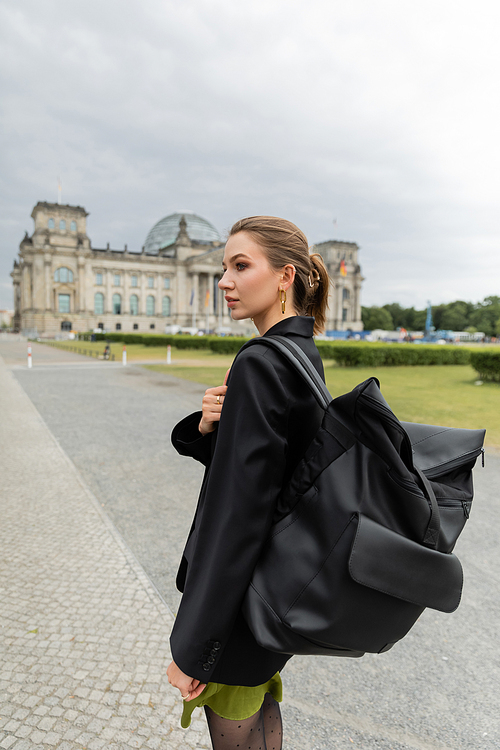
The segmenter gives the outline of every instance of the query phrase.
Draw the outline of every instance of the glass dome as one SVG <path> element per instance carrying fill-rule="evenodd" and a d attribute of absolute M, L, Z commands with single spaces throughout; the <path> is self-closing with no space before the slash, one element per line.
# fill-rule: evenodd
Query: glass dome
<path fill-rule="evenodd" d="M 179 223 L 183 215 L 187 225 L 187 232 L 191 240 L 195 240 L 204 242 L 221 241 L 219 233 L 211 223 L 191 211 L 183 211 L 171 214 L 165 217 L 156 223 L 148 233 L 145 243 L 145 253 L 157 253 L 174 242 L 179 232 Z"/>

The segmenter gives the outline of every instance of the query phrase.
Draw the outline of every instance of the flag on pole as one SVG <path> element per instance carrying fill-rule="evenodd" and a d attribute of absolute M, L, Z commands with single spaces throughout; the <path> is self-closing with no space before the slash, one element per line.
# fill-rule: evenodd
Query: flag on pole
<path fill-rule="evenodd" d="M 340 272 L 341 276 L 345 277 L 347 276 L 347 272 L 345 262 L 343 258 L 340 262 Z"/>
<path fill-rule="evenodd" d="M 192 289 L 191 294 L 189 305 L 191 306 L 193 305 L 194 297 L 194 289 Z"/>
<path fill-rule="evenodd" d="M 205 308 L 208 308 L 209 304 L 210 296 L 210 292 L 211 291 L 207 290 L 205 300 Z"/>

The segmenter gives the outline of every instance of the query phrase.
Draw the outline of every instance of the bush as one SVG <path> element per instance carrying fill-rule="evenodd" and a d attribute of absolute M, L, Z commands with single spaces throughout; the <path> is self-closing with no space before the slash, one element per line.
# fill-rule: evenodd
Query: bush
<path fill-rule="evenodd" d="M 460 365 L 469 363 L 471 353 L 468 349 L 444 346 L 432 346 L 405 344 L 401 345 L 396 344 L 344 343 L 335 344 L 318 340 L 317 345 L 323 359 L 334 359 L 337 364 L 345 367 L 369 366 L 373 367 L 382 366 L 450 365 Z"/>
<path fill-rule="evenodd" d="M 193 336 L 189 335 L 133 334 L 117 332 L 108 333 L 95 333 L 95 341 L 103 341 L 122 342 L 126 344 L 139 344 L 149 347 L 170 345 L 178 349 L 189 349 L 194 350 L 203 349 L 225 354 L 236 354 L 242 346 L 248 339 L 244 337 Z M 79 334 L 79 339 L 90 340 L 91 334 Z"/>
<path fill-rule="evenodd" d="M 482 380 L 487 381 L 500 382 L 500 351 L 476 351 L 471 353 L 470 361 L 472 365 Z"/>
<path fill-rule="evenodd" d="M 209 344 L 211 350 L 217 353 L 224 354 L 236 354 L 243 345 L 248 339 L 244 337 L 211 337 Z"/>

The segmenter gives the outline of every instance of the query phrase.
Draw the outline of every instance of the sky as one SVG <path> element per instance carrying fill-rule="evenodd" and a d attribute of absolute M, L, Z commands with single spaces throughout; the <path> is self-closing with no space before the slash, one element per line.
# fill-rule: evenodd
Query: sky
<path fill-rule="evenodd" d="M 500 3 L 489 0 L 257 0 L 248 3 L 217 0 L 0 0 L 0 309 L 14 307 L 10 274 L 24 232 L 33 233 L 32 208 L 38 201 L 57 201 L 58 177 L 62 186 L 62 202 L 86 207 L 88 234 L 94 247 L 141 249 L 150 228 L 161 218 L 180 209 L 190 209 L 209 220 L 222 234 L 243 215 L 268 214 L 291 219 L 305 232 L 311 244 L 331 239 L 357 242 L 363 275 L 362 304 L 374 306 L 392 302 L 418 307 L 461 299 L 475 301 L 500 293 L 500 43 Z"/>

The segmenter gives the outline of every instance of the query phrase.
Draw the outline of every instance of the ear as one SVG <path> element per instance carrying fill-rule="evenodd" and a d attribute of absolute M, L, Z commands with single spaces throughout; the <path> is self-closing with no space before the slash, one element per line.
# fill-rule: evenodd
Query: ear
<path fill-rule="evenodd" d="M 286 264 L 281 271 L 280 276 L 280 288 L 287 291 L 293 283 L 295 278 L 296 271 L 295 267 L 291 264 Z"/>

